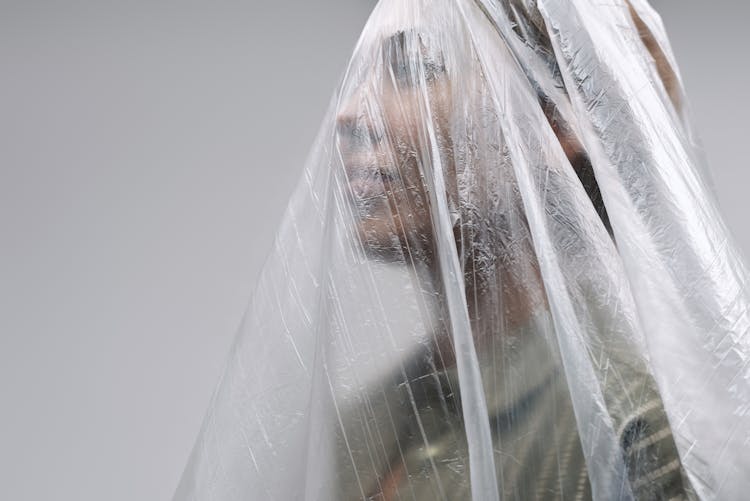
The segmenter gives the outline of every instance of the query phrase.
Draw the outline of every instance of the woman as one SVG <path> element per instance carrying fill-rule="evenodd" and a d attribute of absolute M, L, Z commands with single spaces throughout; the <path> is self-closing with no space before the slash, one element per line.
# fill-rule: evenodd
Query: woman
<path fill-rule="evenodd" d="M 748 273 L 733 250 L 700 170 L 682 106 L 683 96 L 658 19 L 642 0 L 381 0 L 365 28 L 285 216 L 175 499 L 464 500 L 594 499 L 599 500 L 740 499 L 750 486 L 745 448 L 750 432 L 744 418 L 750 405 Z"/>
<path fill-rule="evenodd" d="M 491 431 L 498 490 L 503 499 L 590 499 L 592 494 L 563 363 L 558 352 L 543 281 L 515 175 L 501 143 L 505 132 L 490 121 L 477 125 L 466 121 L 500 110 L 486 96 L 486 81 L 479 64 L 454 75 L 446 65 L 453 55 L 436 41 L 445 27 L 438 23 L 391 34 L 382 40 L 382 50 L 341 105 L 337 117 L 337 140 L 352 197 L 357 235 L 370 259 L 396 262 L 415 268 L 415 260 L 426 264 L 427 272 L 415 278 L 418 290 L 428 291 L 441 314 L 430 345 L 356 397 L 343 399 L 339 434 L 339 499 L 470 499 L 469 448 L 461 410 L 459 377 L 444 303 L 437 245 L 428 184 L 431 154 L 438 153 L 448 198 L 457 212 L 453 232 L 465 285 L 466 301 Z M 686 499 L 692 494 L 683 472 L 656 385 L 637 347 L 608 343 L 600 347 L 615 378 L 602 389 L 625 462 L 631 491 L 637 499 Z M 585 151 L 550 99 L 540 93 L 539 107 L 599 215 L 602 229 L 609 229 L 609 221 Z M 539 42 L 540 33 L 521 9 L 516 10 L 518 31 Z M 602 329 L 607 321 L 604 313 L 591 323 Z M 439 151 L 433 153 L 423 139 L 431 136 Z"/>

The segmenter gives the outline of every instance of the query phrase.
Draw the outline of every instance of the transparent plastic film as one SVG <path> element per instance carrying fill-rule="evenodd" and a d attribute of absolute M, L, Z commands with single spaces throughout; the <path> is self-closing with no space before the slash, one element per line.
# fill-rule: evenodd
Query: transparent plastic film
<path fill-rule="evenodd" d="M 737 500 L 750 485 L 748 400 L 747 273 L 718 211 L 689 121 L 677 67 L 658 15 L 642 0 L 381 0 L 368 20 L 329 107 L 276 236 L 174 500 L 560 500 Z"/>

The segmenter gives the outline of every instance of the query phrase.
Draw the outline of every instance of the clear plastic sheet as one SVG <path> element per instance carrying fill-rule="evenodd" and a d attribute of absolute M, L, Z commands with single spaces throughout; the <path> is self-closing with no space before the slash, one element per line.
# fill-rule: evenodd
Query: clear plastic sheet
<path fill-rule="evenodd" d="M 381 0 L 367 23 L 324 120 L 259 281 L 174 500 L 595 500 L 742 499 L 750 489 L 750 405 L 747 271 L 724 226 L 688 121 L 679 75 L 659 16 L 642 0 Z"/>

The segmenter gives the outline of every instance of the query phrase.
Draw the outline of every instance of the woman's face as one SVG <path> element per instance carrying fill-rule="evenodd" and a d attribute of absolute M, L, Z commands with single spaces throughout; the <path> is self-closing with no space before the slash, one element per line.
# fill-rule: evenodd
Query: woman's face
<path fill-rule="evenodd" d="M 404 50 L 403 36 L 396 35 L 384 41 L 383 62 L 373 67 L 339 108 L 336 120 L 338 145 L 351 195 L 356 230 L 368 253 L 383 259 L 393 260 L 412 252 L 425 252 L 433 244 L 427 187 L 424 179 L 430 156 L 424 145 L 430 144 L 426 134 L 434 134 L 440 144 L 447 144 L 449 82 L 439 66 L 424 60 L 416 61 L 414 51 Z"/>
<path fill-rule="evenodd" d="M 343 163 L 353 209 L 355 229 L 367 252 L 382 259 L 399 260 L 405 255 L 425 252 L 431 256 L 433 243 L 426 176 L 430 176 L 432 152 L 427 145 L 436 140 L 443 165 L 447 193 L 458 203 L 450 126 L 452 109 L 451 85 L 442 63 L 442 53 L 424 46 L 420 37 L 413 31 L 396 33 L 383 39 L 381 57 L 365 74 L 356 88 L 342 103 L 337 114 L 337 144 Z M 558 122 L 554 109 L 543 105 L 543 109 L 563 149 L 608 228 L 609 224 L 588 157 L 579 139 Z M 653 35 L 631 7 L 631 14 L 646 48 L 653 56 L 660 76 L 676 108 L 680 111 L 680 90 L 678 81 Z"/>

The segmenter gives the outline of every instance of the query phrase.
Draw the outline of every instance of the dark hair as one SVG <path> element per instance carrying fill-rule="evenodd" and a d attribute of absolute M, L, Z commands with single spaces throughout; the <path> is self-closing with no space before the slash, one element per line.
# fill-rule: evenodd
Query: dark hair
<path fill-rule="evenodd" d="M 400 30 L 387 38 L 384 42 L 382 55 L 384 60 L 397 80 L 414 84 L 418 83 L 420 76 L 420 69 L 424 74 L 425 81 L 430 82 L 446 72 L 442 53 L 430 50 L 424 39 L 424 34 L 420 33 L 413 29 Z"/>

